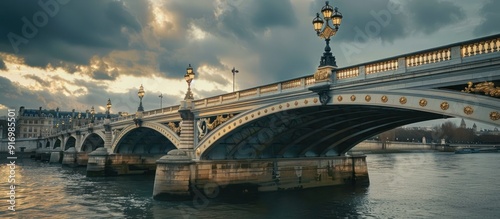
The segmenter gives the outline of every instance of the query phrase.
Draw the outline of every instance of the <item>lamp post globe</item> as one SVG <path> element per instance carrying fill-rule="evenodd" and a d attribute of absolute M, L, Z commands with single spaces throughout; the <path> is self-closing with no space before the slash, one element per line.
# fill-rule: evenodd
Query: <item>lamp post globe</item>
<path fill-rule="evenodd" d="M 111 105 L 111 101 L 108 97 L 107 105 L 106 103 L 107 112 L 106 110 L 107 118 L 110 118 L 110 111 L 112 104 Z"/>
<path fill-rule="evenodd" d="M 190 85 L 192 81 L 195 77 L 195 74 L 192 67 L 191 68 L 191 64 L 189 64 L 188 68 L 186 70 L 186 74 L 184 75 L 184 79 L 185 79 L 188 85 L 188 90 L 184 99 L 185 100 L 189 100 L 187 99 L 194 100 L 193 95 L 190 88 Z"/>
<path fill-rule="evenodd" d="M 138 96 L 140 99 L 140 104 L 138 108 L 138 111 L 143 112 L 144 110 L 142 103 L 142 98 L 144 97 L 145 93 L 143 85 L 141 83 L 141 85 L 138 92 Z"/>

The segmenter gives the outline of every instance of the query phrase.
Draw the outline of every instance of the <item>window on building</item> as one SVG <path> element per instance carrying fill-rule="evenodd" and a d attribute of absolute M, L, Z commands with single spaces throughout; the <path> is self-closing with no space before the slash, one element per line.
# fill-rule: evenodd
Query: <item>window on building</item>
<path fill-rule="evenodd" d="M 36 133 L 38 131 L 37 128 L 34 128 L 34 132 Z"/>
<path fill-rule="evenodd" d="M 34 124 L 38 124 L 38 120 L 36 120 L 35 119 Z"/>
<path fill-rule="evenodd" d="M 27 138 L 27 134 L 23 134 L 23 138 Z"/>

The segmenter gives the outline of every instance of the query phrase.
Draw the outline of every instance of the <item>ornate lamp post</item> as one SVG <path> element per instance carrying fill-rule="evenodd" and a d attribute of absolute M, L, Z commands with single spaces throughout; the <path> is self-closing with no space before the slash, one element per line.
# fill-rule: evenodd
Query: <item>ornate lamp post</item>
<path fill-rule="evenodd" d="M 143 85 L 141 83 L 141 85 L 138 92 L 138 96 L 140 99 L 140 104 L 136 113 L 134 120 L 135 125 L 137 126 L 141 126 L 142 124 L 142 118 L 144 110 L 142 104 L 142 98 L 144 97 L 145 93 Z"/>
<path fill-rule="evenodd" d="M 89 122 L 94 123 L 95 119 L 95 113 L 94 106 L 92 106 L 91 109 L 90 114 L 91 112 L 91 121 Z"/>
<path fill-rule="evenodd" d="M 330 46 L 329 45 L 330 37 L 334 36 L 338 30 L 341 23 L 343 17 L 341 13 L 339 12 L 337 7 L 334 8 L 330 6 L 328 1 L 326 1 L 326 5 L 322 7 L 321 12 L 324 18 L 323 20 L 318 12 L 312 22 L 314 29 L 319 37 L 325 39 L 326 45 L 325 50 L 321 58 L 319 67 L 326 66 L 331 66 L 336 67 L 335 57 L 332 55 Z M 332 20 L 333 27 L 330 26 L 329 23 L 330 20 Z"/>
<path fill-rule="evenodd" d="M 108 97 L 108 101 L 106 107 L 107 109 L 106 114 L 106 118 L 110 119 L 110 110 L 112 105 L 110 100 Z"/>
<path fill-rule="evenodd" d="M 193 95 L 190 88 L 190 85 L 195 76 L 193 69 L 189 63 L 189 67 L 186 70 L 186 74 L 184 75 L 184 79 L 185 79 L 188 85 L 188 90 L 185 96 L 184 100 L 194 100 Z"/>
<path fill-rule="evenodd" d="M 78 118 L 78 122 L 77 126 L 80 127 L 81 125 L 81 118 L 82 116 L 81 112 L 79 112 L 77 118 Z"/>
<path fill-rule="evenodd" d="M 325 39 L 326 45 L 324 53 L 320 60 L 320 64 L 317 70 L 314 74 L 315 83 L 322 83 L 327 82 L 324 84 L 319 84 L 308 89 L 317 93 L 318 93 L 320 101 L 323 105 L 327 104 L 331 98 L 329 93 L 330 89 L 329 83 L 336 78 L 331 76 L 333 71 L 337 66 L 335 61 L 335 57 L 332 55 L 330 45 L 329 47 L 330 38 L 336 34 L 341 23 L 343 17 L 336 7 L 334 8 L 330 6 L 328 1 L 326 1 L 324 6 L 322 7 L 321 12 L 323 16 L 323 20 L 318 12 L 312 22 L 314 29 L 319 37 Z M 332 20 L 333 27 L 330 26 L 329 21 Z"/>
<path fill-rule="evenodd" d="M 140 104 L 138 108 L 139 113 L 140 112 L 143 112 L 144 110 L 143 106 L 142 105 L 142 98 L 144 97 L 145 93 L 143 85 L 141 83 L 141 85 L 138 92 L 138 96 L 140 99 Z"/>

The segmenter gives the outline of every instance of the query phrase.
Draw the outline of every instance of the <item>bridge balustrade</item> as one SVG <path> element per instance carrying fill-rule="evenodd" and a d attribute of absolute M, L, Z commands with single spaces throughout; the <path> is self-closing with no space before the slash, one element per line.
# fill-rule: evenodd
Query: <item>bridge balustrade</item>
<path fill-rule="evenodd" d="M 370 78 L 384 77 L 390 75 L 404 74 L 416 68 L 420 69 L 428 67 L 430 68 L 435 67 L 435 63 L 445 63 L 450 62 L 457 63 L 461 63 L 469 57 L 484 55 L 500 51 L 500 34 L 472 40 L 417 52 L 370 62 L 358 65 L 335 69 L 332 84 L 341 84 L 345 82 L 361 81 Z M 248 89 L 221 95 L 193 101 L 193 107 L 197 109 L 205 107 L 237 101 L 260 97 L 266 95 L 287 92 L 292 92 L 298 89 L 304 89 L 315 84 L 315 80 L 313 75 L 310 75 L 281 82 Z M 143 116 L 155 116 L 153 115 L 176 113 L 180 109 L 180 105 L 168 107 L 143 112 Z M 135 119 L 135 114 L 129 116 L 113 118 L 111 122 L 125 121 Z M 93 127 L 103 126 L 105 120 L 98 120 Z"/>

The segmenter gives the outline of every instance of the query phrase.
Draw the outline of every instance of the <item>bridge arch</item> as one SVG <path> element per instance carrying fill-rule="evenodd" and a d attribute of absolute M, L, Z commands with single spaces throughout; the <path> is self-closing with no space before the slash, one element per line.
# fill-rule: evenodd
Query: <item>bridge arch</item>
<path fill-rule="evenodd" d="M 45 148 L 50 148 L 51 144 L 50 140 L 48 138 L 45 145 Z"/>
<path fill-rule="evenodd" d="M 174 132 L 161 124 L 152 122 L 143 122 L 141 126 L 130 125 L 122 130 L 113 143 L 111 148 L 114 153 L 165 153 L 174 148 L 178 148 L 180 141 L 178 135 Z M 140 142 L 143 146 L 139 146 Z M 157 147 L 152 147 L 156 145 Z"/>
<path fill-rule="evenodd" d="M 62 146 L 62 142 L 63 142 L 61 138 L 56 138 L 54 142 L 53 148 L 52 149 L 60 147 L 59 148 L 63 147 Z"/>
<path fill-rule="evenodd" d="M 77 148 L 76 147 L 76 138 L 74 136 L 70 136 L 68 137 L 67 137 L 65 141 L 63 150 L 65 151 L 70 148 L 73 147 Z"/>
<path fill-rule="evenodd" d="M 236 159 L 286 157 L 328 156 L 337 156 L 343 154 L 360 142 L 376 134 L 404 125 L 429 120 L 452 117 L 461 117 L 498 126 L 500 122 L 494 115 L 498 115 L 498 99 L 478 95 L 435 89 L 437 90 L 394 90 L 390 91 L 364 90 L 337 92 L 329 91 L 330 100 L 323 106 L 316 93 L 308 94 L 294 100 L 287 100 L 267 105 L 239 114 L 215 129 L 202 139 L 196 148 L 196 156 L 201 159 Z"/>
<path fill-rule="evenodd" d="M 78 151 L 85 152 L 89 153 L 95 150 L 100 147 L 104 147 L 104 136 L 102 133 L 98 132 L 94 132 L 89 134 L 88 134 L 82 139 L 82 143 Z"/>

